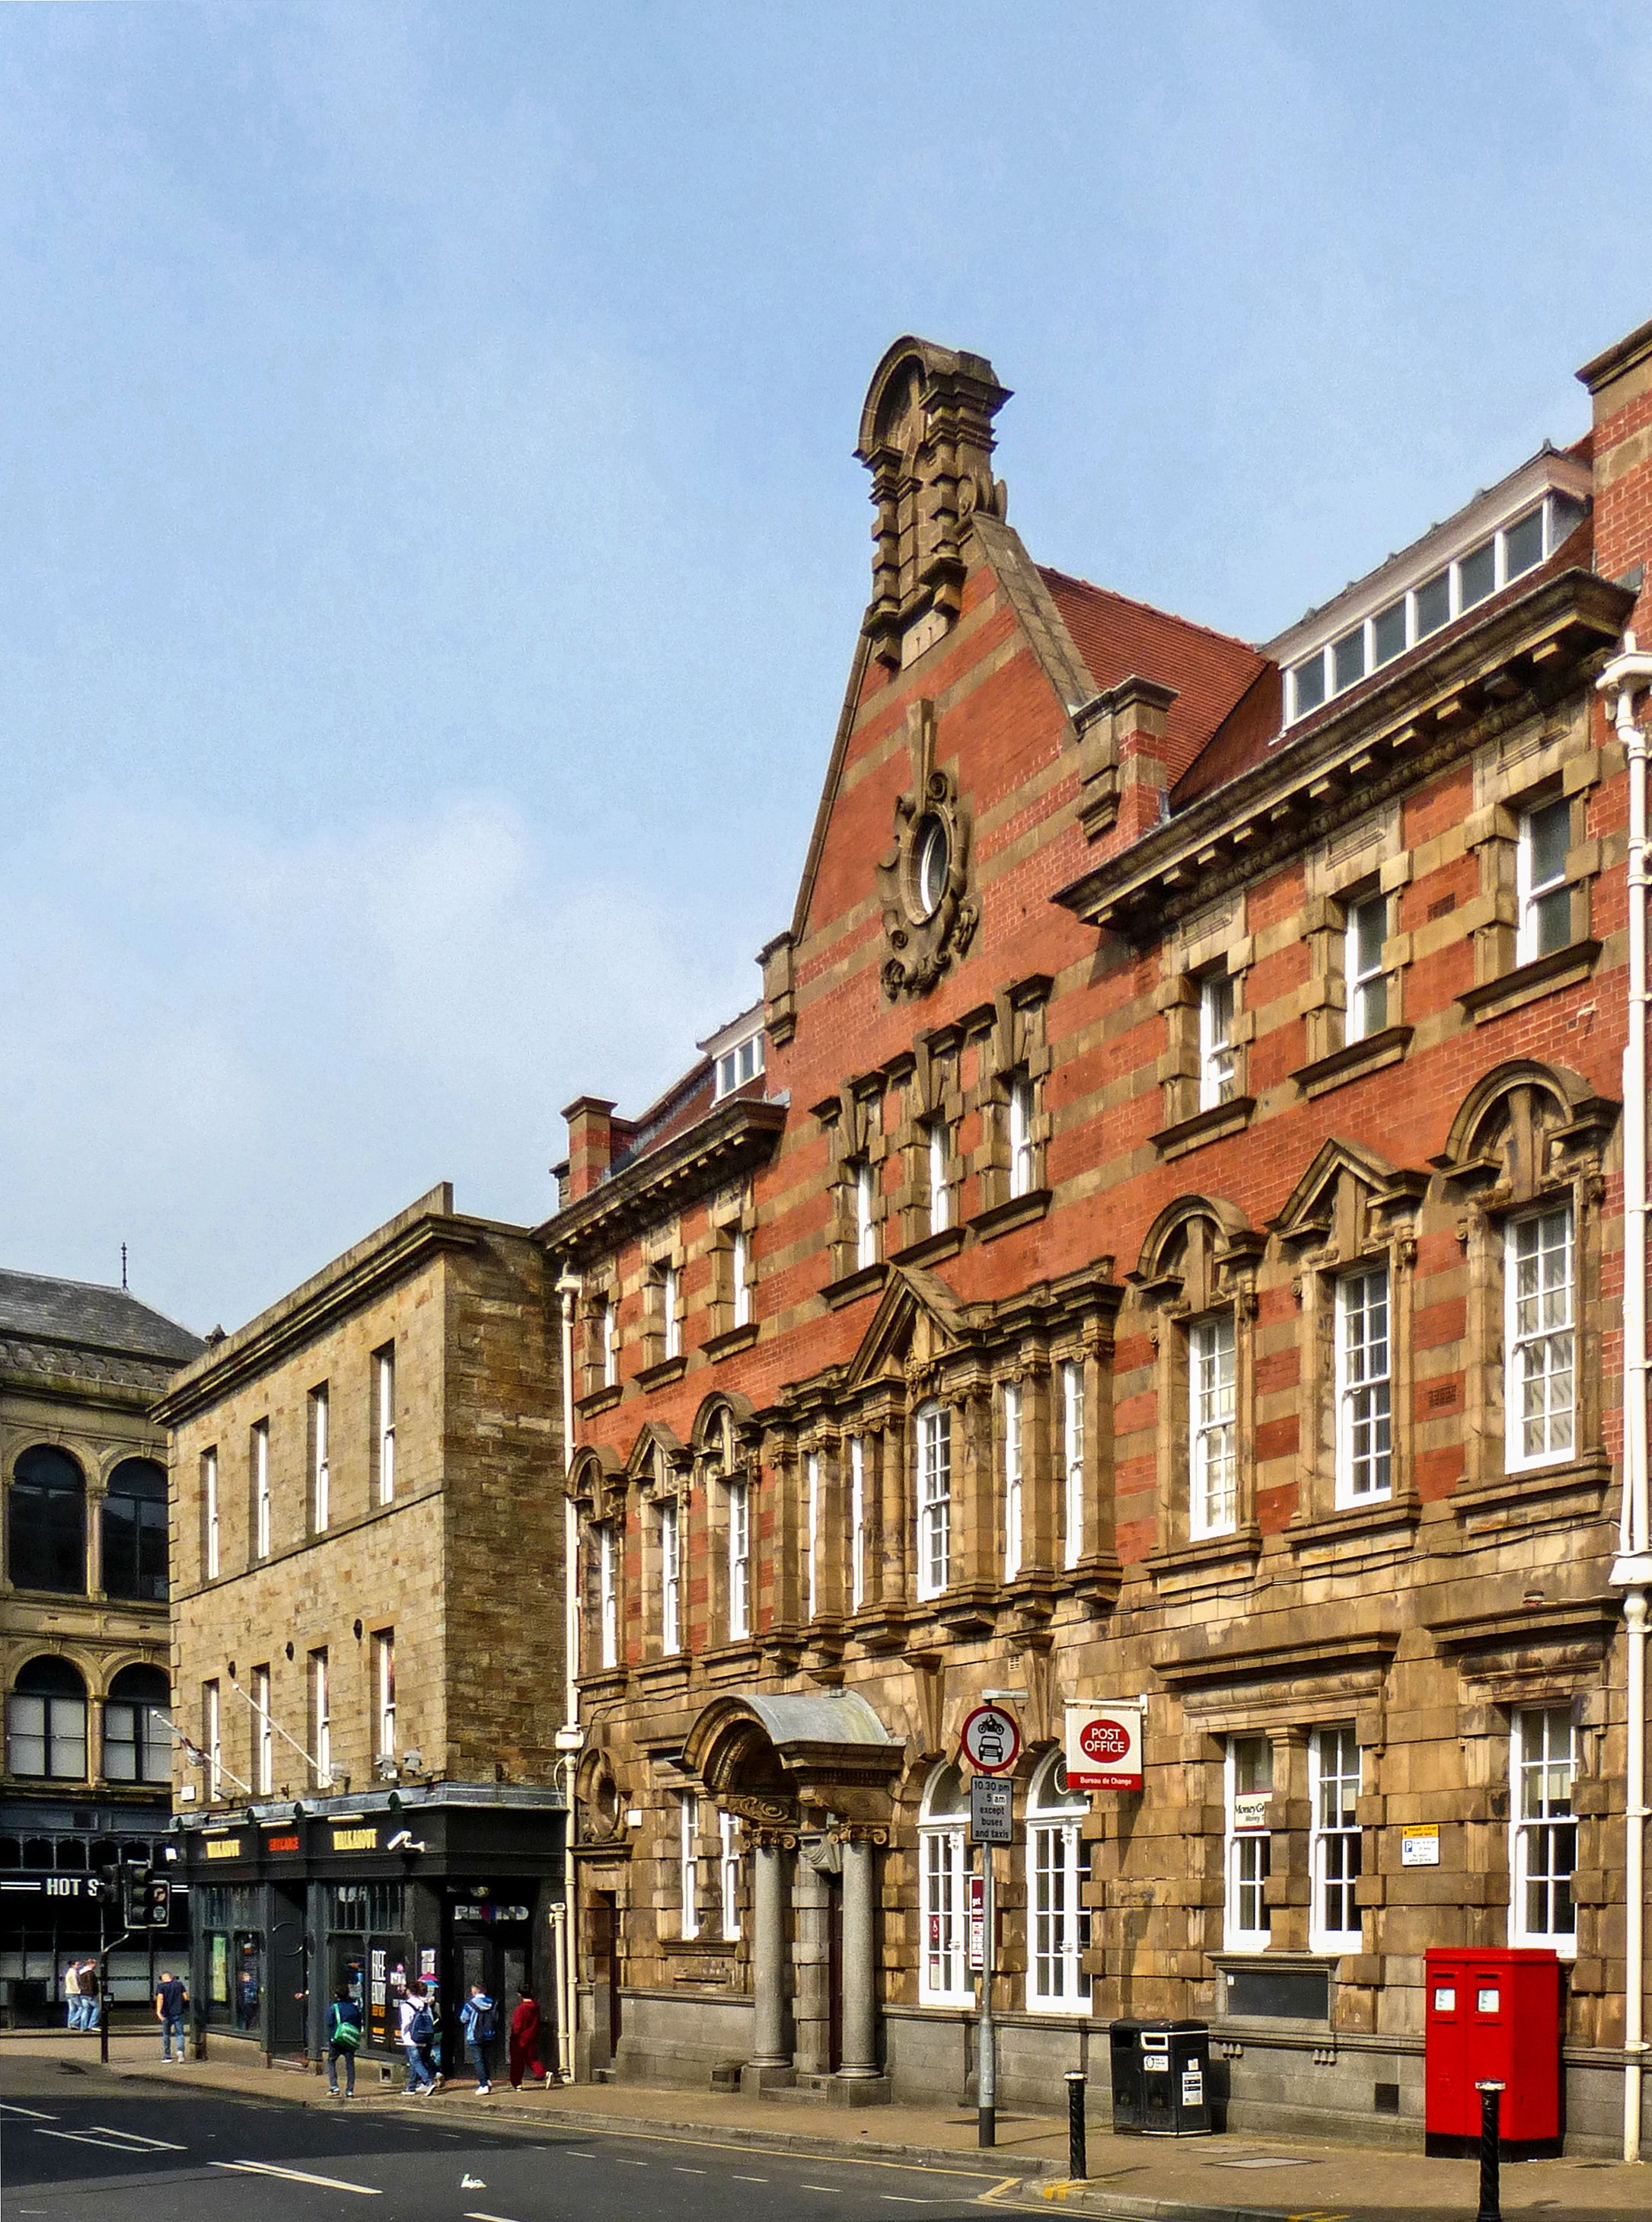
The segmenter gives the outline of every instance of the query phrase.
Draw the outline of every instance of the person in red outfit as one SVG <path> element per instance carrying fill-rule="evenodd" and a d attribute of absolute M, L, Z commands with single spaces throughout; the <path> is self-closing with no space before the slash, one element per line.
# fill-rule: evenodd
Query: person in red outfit
<path fill-rule="evenodd" d="M 544 2081 L 546 2074 L 540 2056 L 541 2012 L 531 1991 L 523 1989 L 511 2017 L 509 2036 L 509 2079 L 514 2090 L 521 2087 L 524 2071 L 535 2081 Z"/>

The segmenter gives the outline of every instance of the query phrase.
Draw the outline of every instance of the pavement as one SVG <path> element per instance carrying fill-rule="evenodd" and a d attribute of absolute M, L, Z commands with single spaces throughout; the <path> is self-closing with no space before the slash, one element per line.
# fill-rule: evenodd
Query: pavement
<path fill-rule="evenodd" d="M 979 2150 L 974 2114 L 952 2107 L 885 2106 L 848 2114 L 799 2103 L 638 2085 L 589 2085 L 512 2091 L 502 2081 L 485 2098 L 463 2081 L 429 2099 L 414 2099 L 379 2081 L 376 2063 L 364 2063 L 354 2107 L 329 2100 L 322 2077 L 295 2067 L 267 2068 L 237 2045 L 214 2039 L 206 2061 L 163 2066 L 154 2035 L 113 2037 L 108 2073 L 97 2069 L 96 2040 L 9 2032 L 0 2037 L 0 2110 L 6 2113 L 8 2193 L 16 2189 L 15 2125 L 28 2125 L 34 2099 L 7 2107 L 21 2083 L 40 2100 L 37 2114 L 91 2080 L 105 2114 L 119 2098 L 148 2124 L 157 2106 L 188 2125 L 207 2102 L 233 2124 L 285 2118 L 295 2150 L 345 2137 L 390 2154 L 479 2137 L 491 2150 L 555 2150 L 583 2182 L 577 2204 L 559 2207 L 566 2169 L 506 2209 L 485 2200 L 483 2222 L 546 2222 L 559 2211 L 595 2217 L 610 2204 L 598 2179 L 616 2176 L 614 2213 L 636 2213 L 637 2169 L 653 2168 L 647 2211 L 717 2217 L 770 2213 L 754 2187 L 768 2185 L 789 2216 L 820 2205 L 844 2218 L 900 2204 L 957 2212 L 979 2205 L 1111 2215 L 1130 2222 L 1467 2222 L 1478 2207 L 1478 2165 L 1407 2152 L 1240 2135 L 1167 2142 L 1091 2131 L 1087 2181 L 1067 2181 L 1065 2117 L 1000 2112 L 997 2147 Z M 1562 2158 L 1506 2164 L 1502 2172 L 1503 2213 L 1569 2222 L 1652 2215 L 1652 2168 L 1592 2159 Z M 36 2134 L 70 2138 L 47 2123 Z M 191 2213 L 211 2212 L 191 2196 Z M 153 2222 L 154 2206 L 134 2210 Z"/>

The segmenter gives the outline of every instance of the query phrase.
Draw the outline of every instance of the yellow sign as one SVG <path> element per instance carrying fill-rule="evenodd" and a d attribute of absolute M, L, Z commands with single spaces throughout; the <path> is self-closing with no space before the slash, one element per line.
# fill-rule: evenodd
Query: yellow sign
<path fill-rule="evenodd" d="M 331 1833 L 332 1849 L 337 1851 L 375 1850 L 378 1847 L 378 1830 L 372 1827 L 334 1829 Z"/>
<path fill-rule="evenodd" d="M 242 1840 L 238 1837 L 222 1837 L 206 1839 L 204 1849 L 205 1858 L 210 1861 L 241 1858 L 242 1855 Z"/>

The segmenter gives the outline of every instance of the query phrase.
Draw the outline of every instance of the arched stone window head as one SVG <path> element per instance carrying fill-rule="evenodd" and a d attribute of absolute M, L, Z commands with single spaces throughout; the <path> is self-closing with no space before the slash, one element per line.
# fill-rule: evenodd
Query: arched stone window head
<path fill-rule="evenodd" d="M 13 1587 L 33 1591 L 84 1594 L 86 1586 L 86 1486 L 81 1466 L 69 1453 L 56 1445 L 34 1445 L 23 1451 L 16 1460 L 8 1495 L 7 1568 Z"/>
<path fill-rule="evenodd" d="M 144 1602 L 165 1602 L 168 1594 L 167 1564 L 168 1518 L 166 1472 L 156 1461 L 143 1457 L 122 1459 L 110 1475 L 102 1510 L 102 1582 L 105 1595 Z"/>
<path fill-rule="evenodd" d="M 23 1778 L 76 1781 L 84 1780 L 87 1767 L 86 1694 L 84 1679 L 70 1661 L 56 1656 L 41 1656 L 28 1661 L 18 1673 L 7 1703 L 7 1767 L 13 1775 Z"/>

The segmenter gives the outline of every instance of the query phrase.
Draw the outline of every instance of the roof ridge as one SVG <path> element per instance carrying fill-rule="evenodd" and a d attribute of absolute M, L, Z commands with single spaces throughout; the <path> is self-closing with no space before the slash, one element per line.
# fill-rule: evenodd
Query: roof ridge
<path fill-rule="evenodd" d="M 1270 662 L 1263 649 L 1253 642 L 1141 599 L 1051 565 L 1042 564 L 1036 566 L 1047 581 L 1058 581 L 1164 619 L 1228 646 L 1241 647 L 1256 657 L 1260 666 Z"/>

